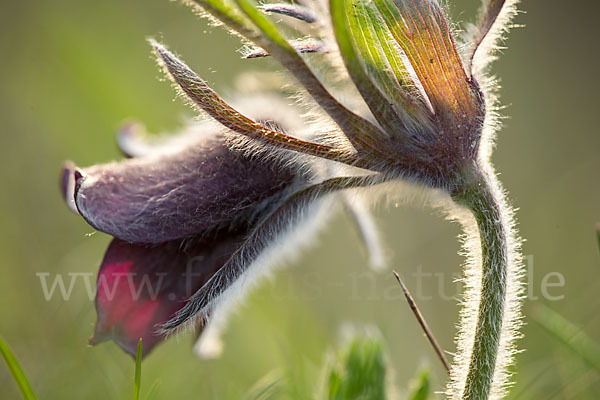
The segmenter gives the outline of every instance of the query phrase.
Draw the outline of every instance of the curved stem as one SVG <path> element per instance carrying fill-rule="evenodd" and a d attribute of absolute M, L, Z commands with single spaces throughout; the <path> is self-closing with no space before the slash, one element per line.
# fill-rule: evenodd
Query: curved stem
<path fill-rule="evenodd" d="M 499 364 L 498 359 L 499 352 L 506 350 L 501 348 L 504 344 L 501 337 L 502 333 L 511 327 L 506 327 L 505 314 L 507 299 L 507 273 L 509 265 L 509 224 L 502 193 L 494 179 L 484 173 L 477 173 L 473 178 L 468 180 L 460 193 L 455 193 L 453 197 L 456 202 L 468 208 L 474 216 L 478 227 L 481 252 L 481 286 L 473 344 L 468 365 L 468 371 L 462 394 L 463 400 L 479 400 L 488 399 L 491 393 L 493 394 L 492 385 L 502 385 L 502 382 L 494 382 L 494 377 Z"/>

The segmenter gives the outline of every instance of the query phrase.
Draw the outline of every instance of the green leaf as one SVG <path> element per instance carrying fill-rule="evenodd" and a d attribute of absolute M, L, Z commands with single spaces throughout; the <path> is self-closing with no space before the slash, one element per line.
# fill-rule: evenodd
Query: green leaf
<path fill-rule="evenodd" d="M 140 396 L 141 386 L 142 359 L 142 338 L 140 338 L 138 344 L 136 358 L 135 370 L 134 389 L 134 400 L 139 400 Z"/>
<path fill-rule="evenodd" d="M 396 47 L 390 32 L 377 9 L 372 3 L 361 0 L 330 0 L 331 17 L 336 38 L 342 55 L 350 76 L 367 104 L 380 124 L 390 133 L 396 131 L 404 125 L 402 118 L 414 113 L 419 104 L 416 96 L 410 94 L 408 89 L 415 86 L 401 57 L 400 49 Z"/>
<path fill-rule="evenodd" d="M 600 345 L 589 337 L 585 332 L 555 311 L 545 306 L 541 305 L 536 308 L 533 319 L 553 336 L 561 342 L 580 358 L 590 366 L 600 372 Z"/>
<path fill-rule="evenodd" d="M 30 384 L 23 370 L 6 342 L 0 337 L 0 351 L 11 373 L 21 392 L 24 399 L 28 400 L 32 400 L 37 399 Z"/>
<path fill-rule="evenodd" d="M 431 390 L 430 373 L 428 370 L 422 370 L 416 380 L 410 393 L 407 398 L 410 400 L 426 400 L 429 398 Z"/>

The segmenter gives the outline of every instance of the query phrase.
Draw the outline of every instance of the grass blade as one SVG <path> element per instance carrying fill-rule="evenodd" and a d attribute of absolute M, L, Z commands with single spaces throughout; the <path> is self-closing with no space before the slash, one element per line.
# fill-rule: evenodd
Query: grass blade
<path fill-rule="evenodd" d="M 555 311 L 545 306 L 539 306 L 533 316 L 533 320 L 549 332 L 553 336 L 561 342 L 575 354 L 577 355 L 591 367 L 600 373 L 600 345 L 589 337 L 585 332 Z"/>
<path fill-rule="evenodd" d="M 134 391 L 134 400 L 139 400 L 140 396 L 141 386 L 141 379 L 142 365 L 141 367 L 142 359 L 142 338 L 140 338 L 138 344 L 137 352 L 136 357 L 135 374 Z"/>
<path fill-rule="evenodd" d="M 10 371 L 22 394 L 24 399 L 28 400 L 32 400 L 36 399 L 34 392 L 23 370 L 6 342 L 0 337 L 0 351 Z"/>

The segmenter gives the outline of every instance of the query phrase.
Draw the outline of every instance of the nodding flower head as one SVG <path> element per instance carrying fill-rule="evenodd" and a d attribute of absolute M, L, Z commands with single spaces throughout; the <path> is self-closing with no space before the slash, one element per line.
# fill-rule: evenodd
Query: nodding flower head
<path fill-rule="evenodd" d="M 297 89 L 301 113 L 282 112 L 276 101 L 243 114 L 224 100 L 176 56 L 159 43 L 151 42 L 159 62 L 182 95 L 210 118 L 192 126 L 188 132 L 157 145 L 139 140 L 139 128 L 130 124 L 119 134 L 119 143 L 130 159 L 82 169 L 66 163 L 61 183 L 67 204 L 93 227 L 114 237 L 101 265 L 96 302 L 98 317 L 93 343 L 111 338 L 133 355 L 139 337 L 143 337 L 145 354 L 172 329 L 192 320 L 201 325 L 218 312 L 220 302 L 256 264 L 269 264 L 266 259 L 280 244 L 280 238 L 295 231 L 324 204 L 325 194 L 402 178 L 451 192 L 482 162 L 482 134 L 489 121 L 486 111 L 493 97 L 481 92 L 488 87 L 481 61 L 475 63 L 481 45 L 489 35 L 496 37 L 502 32 L 495 20 L 506 21 L 514 10 L 514 1 L 503 8 L 504 1 L 490 0 L 484 3 L 480 24 L 474 27 L 470 39 L 458 46 L 450 24 L 437 0 L 329 0 L 305 0 L 300 4 L 256 4 L 251 0 L 195 0 L 187 3 L 202 8 L 203 14 L 245 39 L 244 58 L 271 57 L 280 62 L 295 79 L 289 85 Z M 372 227 L 363 209 L 355 213 L 370 249 L 377 251 Z"/>

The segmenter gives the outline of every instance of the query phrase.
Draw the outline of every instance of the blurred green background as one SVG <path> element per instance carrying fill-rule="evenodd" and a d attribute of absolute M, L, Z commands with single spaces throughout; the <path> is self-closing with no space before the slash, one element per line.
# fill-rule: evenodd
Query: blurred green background
<path fill-rule="evenodd" d="M 113 135 L 122 120 L 131 117 L 144 121 L 151 132 L 174 131 L 194 112 L 183 105 L 157 69 L 144 38 L 150 36 L 162 39 L 225 96 L 233 91 L 235 73 L 250 69 L 278 68 L 267 60 L 241 61 L 238 41 L 194 15 L 182 4 L 165 0 L 84 2 L 72 0 L 26 1 L 0 4 L 0 129 L 0 222 L 0 335 L 11 345 L 41 399 L 80 398 L 131 398 L 134 362 L 112 343 L 90 348 L 87 344 L 96 314 L 80 280 L 70 299 L 45 301 L 37 273 L 96 272 L 110 237 L 94 231 L 65 208 L 58 189 L 59 168 L 66 158 L 84 166 L 120 157 Z M 570 2 L 525 0 L 517 22 L 527 28 L 514 30 L 494 71 L 503 79 L 501 93 L 507 119 L 500 133 L 494 161 L 515 205 L 533 273 L 529 290 L 540 299 L 525 301 L 524 314 L 531 315 L 542 302 L 559 312 L 600 343 L 600 256 L 594 230 L 600 218 L 600 134 L 597 121 L 600 89 L 597 18 L 600 6 L 595 0 Z M 366 260 L 350 221 L 340 215 L 321 235 L 317 245 L 252 293 L 247 303 L 230 322 L 223 358 L 204 362 L 191 353 L 192 336 L 171 338 L 144 361 L 143 392 L 158 384 L 155 398 L 237 399 L 266 374 L 276 369 L 293 381 L 291 398 L 311 398 L 306 387 L 315 387 L 326 352 L 338 342 L 342 324 L 377 325 L 386 344 L 396 386 L 403 388 L 423 365 L 432 369 L 435 389 L 443 389 L 444 373 L 405 303 L 391 272 L 365 275 Z M 458 229 L 428 208 L 413 204 L 375 209 L 390 253 L 390 266 L 401 273 L 414 293 L 419 283 L 415 271 L 439 275 L 423 276 L 419 305 L 444 349 L 452 352 L 458 310 L 454 278 L 460 271 Z M 598 399 L 600 377 L 572 352 L 529 318 L 518 347 L 527 350 L 518 356 L 516 385 L 510 398 L 534 399 Z M 19 393 L 4 365 L 0 365 L 0 399 L 17 398 Z M 451 1 L 455 18 L 464 20 L 474 16 L 478 0 Z M 565 287 L 550 287 L 547 293 L 561 300 L 544 299 L 541 287 L 544 277 L 553 271 L 564 275 Z"/>

